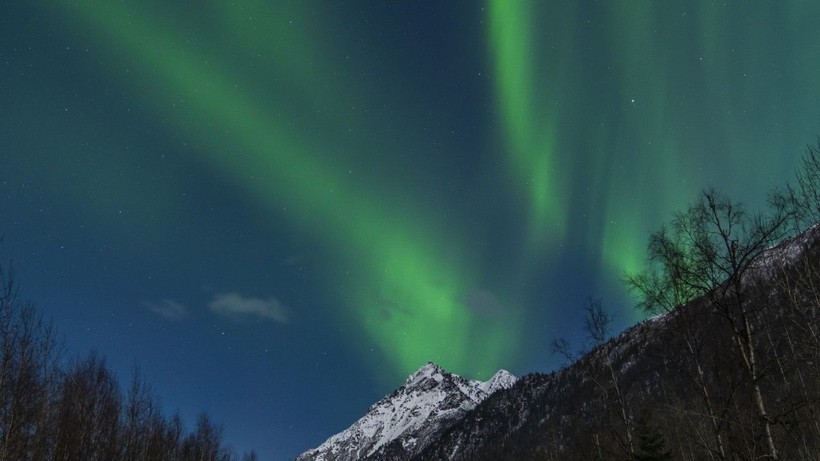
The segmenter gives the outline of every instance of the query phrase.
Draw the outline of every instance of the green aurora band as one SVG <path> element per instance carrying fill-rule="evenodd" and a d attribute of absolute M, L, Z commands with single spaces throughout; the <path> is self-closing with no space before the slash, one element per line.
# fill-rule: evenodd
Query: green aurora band
<path fill-rule="evenodd" d="M 607 29 L 611 67 L 626 108 L 617 121 L 600 121 L 613 126 L 619 135 L 610 137 L 605 150 L 593 150 L 598 157 L 622 154 L 618 164 L 608 164 L 610 183 L 600 237 L 602 263 L 616 273 L 634 273 L 642 268 L 647 232 L 690 203 L 704 182 L 717 185 L 754 206 L 761 204 L 772 183 L 764 183 L 766 175 L 786 178 L 800 150 L 800 137 L 782 133 L 814 133 L 811 119 L 791 122 L 791 131 L 781 129 L 781 113 L 809 113 L 795 88 L 817 96 L 817 86 L 798 83 L 806 71 L 794 64 L 818 62 L 802 48 L 796 31 L 810 31 L 810 25 L 795 16 L 800 8 L 809 7 L 807 2 L 792 2 L 764 5 L 733 2 L 733 7 L 705 0 L 696 4 L 673 7 L 648 0 L 612 3 L 602 12 Z M 772 92 L 765 87 L 779 81 L 783 86 Z M 795 57 L 793 63 L 774 56 L 778 54 Z M 764 107 L 767 98 L 782 98 Z M 747 173 L 754 167 L 756 171 L 752 177 Z M 786 33 L 775 41 L 770 38 Z"/>
<path fill-rule="evenodd" d="M 470 292 L 478 288 L 477 277 L 453 236 L 441 233 L 419 206 L 403 200 L 399 210 L 379 198 L 380 194 L 349 178 L 348 170 L 333 165 L 334 146 L 311 143 L 311 135 L 270 115 L 284 110 L 233 83 L 239 81 L 229 71 L 207 63 L 209 56 L 200 53 L 179 36 L 154 26 L 136 11 L 108 1 L 86 1 L 66 12 L 115 46 L 111 53 L 140 63 L 138 71 L 158 105 L 163 101 L 179 101 L 175 110 L 166 112 L 167 123 L 203 144 L 200 160 L 230 183 L 240 183 L 267 212 L 284 214 L 284 218 L 325 244 L 350 270 L 350 284 L 339 293 L 349 302 L 339 321 L 352 317 L 353 336 L 362 329 L 389 360 L 392 372 L 408 373 L 429 359 L 461 373 L 487 376 L 510 359 L 517 347 L 516 311 L 509 309 L 503 322 L 488 322 L 466 305 Z M 288 50 L 286 45 L 273 49 L 277 68 L 305 99 L 330 97 L 314 91 L 298 56 L 311 56 L 311 48 L 303 41 L 298 52 Z"/>
<path fill-rule="evenodd" d="M 672 6 L 648 0 L 609 2 L 593 6 L 584 2 L 549 2 L 488 0 L 488 42 L 495 73 L 494 85 L 512 183 L 526 196 L 530 226 L 526 253 L 541 261 L 543 253 L 576 237 L 600 262 L 601 279 L 618 279 L 642 269 L 647 234 L 689 203 L 703 186 L 713 183 L 754 208 L 763 203 L 769 188 L 787 179 L 804 142 L 817 133 L 818 111 L 806 105 L 820 97 L 818 86 L 806 79 L 820 71 L 816 44 L 810 19 L 820 13 L 820 4 L 802 1 L 759 4 L 703 1 Z M 635 320 L 641 314 L 629 310 Z"/>
<path fill-rule="evenodd" d="M 506 140 L 506 150 L 512 181 L 524 189 L 529 225 L 526 253 L 540 257 L 546 246 L 562 238 L 566 220 L 566 201 L 561 193 L 566 187 L 558 181 L 561 176 L 555 161 L 558 130 L 556 119 L 562 107 L 545 101 L 555 102 L 560 98 L 565 68 L 560 57 L 548 60 L 549 69 L 543 73 L 536 57 L 542 50 L 536 47 L 537 34 L 540 24 L 535 23 L 535 2 L 527 0 L 520 1 L 490 0 L 488 6 L 489 20 L 488 35 L 496 76 L 496 89 Z"/>
<path fill-rule="evenodd" d="M 803 143 L 817 132 L 820 62 L 816 48 L 803 46 L 814 33 L 813 18 L 820 17 L 820 2 L 776 2 L 765 7 L 737 2 L 731 8 L 708 0 L 679 5 L 637 0 L 590 5 L 585 2 L 487 1 L 486 47 L 493 75 L 489 85 L 499 117 L 498 146 L 506 169 L 504 178 L 514 199 L 507 217 L 526 219 L 521 235 L 506 237 L 524 242 L 505 267 L 515 287 L 486 286 L 497 274 L 487 274 L 480 264 L 482 242 L 469 241 L 464 223 L 442 219 L 435 207 L 389 180 L 397 177 L 369 164 L 379 157 L 367 126 L 374 121 L 350 108 L 373 105 L 364 76 L 336 74 L 342 54 L 324 28 L 334 17 L 315 17 L 314 9 L 297 1 L 273 5 L 251 0 L 233 8 L 224 2 L 202 8 L 191 21 L 171 22 L 173 5 L 157 2 L 139 8 L 115 1 L 60 2 L 59 21 L 68 18 L 106 44 L 111 59 L 134 73 L 122 76 L 122 85 L 171 134 L 201 145 L 189 155 L 223 182 L 239 186 L 260 210 L 315 240 L 333 263 L 325 275 L 344 304 L 331 314 L 352 338 L 367 337 L 369 344 L 352 341 L 365 355 L 372 345 L 384 356 L 391 373 L 408 373 L 429 359 L 462 374 L 481 376 L 514 362 L 526 340 L 528 315 L 520 308 L 532 297 L 534 278 L 561 246 L 580 245 L 599 264 L 600 277 L 611 280 L 641 269 L 647 234 L 692 199 L 704 184 L 714 183 L 745 202 L 760 204 L 771 185 L 766 178 L 787 178 Z M 471 307 L 471 295 L 493 293 L 506 308 L 501 316 Z M 172 192 L 153 192 L 149 200 L 170 201 L 162 213 L 173 216 Z M 545 306 L 548 322 L 561 306 Z M 93 195 L 81 185 L 75 185 L 78 194 Z"/>

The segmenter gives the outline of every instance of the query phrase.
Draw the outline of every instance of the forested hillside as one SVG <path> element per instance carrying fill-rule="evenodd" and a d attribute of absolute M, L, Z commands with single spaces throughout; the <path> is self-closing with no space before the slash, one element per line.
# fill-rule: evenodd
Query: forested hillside
<path fill-rule="evenodd" d="M 699 460 L 816 459 L 820 449 L 820 225 L 820 156 L 815 148 L 808 149 L 793 185 L 772 192 L 768 208 L 755 213 L 715 189 L 706 190 L 690 207 L 677 213 L 669 224 L 650 235 L 646 270 L 627 276 L 627 283 L 639 299 L 638 307 L 653 317 L 609 340 L 610 316 L 598 299 L 586 306 L 586 329 L 591 350 L 575 358 L 567 341 L 557 340 L 555 349 L 573 360 L 564 368 L 550 374 L 525 375 L 511 388 L 492 395 L 415 459 L 504 460 Z"/>

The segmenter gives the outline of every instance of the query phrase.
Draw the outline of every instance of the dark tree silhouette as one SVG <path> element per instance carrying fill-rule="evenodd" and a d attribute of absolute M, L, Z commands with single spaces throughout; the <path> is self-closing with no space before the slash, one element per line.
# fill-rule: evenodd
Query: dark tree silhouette
<path fill-rule="evenodd" d="M 789 191 L 791 202 L 795 209 L 796 215 L 800 228 L 805 228 L 820 223 L 820 140 L 816 146 L 807 146 L 796 174 L 796 184 Z"/>
<path fill-rule="evenodd" d="M 42 320 L 32 305 L 21 300 L 14 281 L 13 266 L 9 264 L 8 272 L 0 265 L 0 459 L 46 459 L 51 453 L 54 417 L 53 412 L 57 390 L 56 383 L 58 374 L 57 363 L 59 353 L 52 327 Z"/>
<path fill-rule="evenodd" d="M 761 387 L 764 368 L 759 360 L 758 348 L 760 329 L 758 322 L 759 306 L 751 302 L 754 281 L 764 276 L 765 265 L 759 263 L 764 252 L 787 235 L 789 221 L 792 217 L 786 208 L 774 208 L 767 214 L 748 214 L 742 205 L 711 189 L 703 192 L 700 200 L 683 213 L 677 214 L 670 228 L 663 228 L 651 236 L 649 247 L 650 260 L 656 263 L 645 273 L 632 277 L 629 282 L 643 297 L 642 306 L 650 309 L 701 296 L 707 297 L 717 313 L 727 322 L 745 373 L 745 380 L 752 390 L 753 403 L 770 459 L 779 459 L 772 432 L 773 419 L 769 413 Z"/>
<path fill-rule="evenodd" d="M 635 432 L 636 430 L 637 446 L 631 461 L 667 461 L 672 460 L 672 452 L 666 448 L 666 439 L 654 423 L 652 415 L 645 413 L 637 418 Z"/>
<path fill-rule="evenodd" d="M 52 326 L 41 319 L 33 305 L 22 301 L 14 281 L 10 263 L 8 270 L 0 264 L 0 460 L 53 461 L 232 461 L 238 459 L 231 449 L 223 445 L 221 427 L 213 423 L 208 415 L 201 414 L 192 433 L 187 433 L 179 413 L 167 419 L 137 365 L 125 396 L 121 391 L 117 378 L 99 354 L 92 352 L 84 359 L 75 359 L 65 371 L 59 367 L 63 355 Z M 258 458 L 253 450 L 242 458 L 250 461 Z"/>

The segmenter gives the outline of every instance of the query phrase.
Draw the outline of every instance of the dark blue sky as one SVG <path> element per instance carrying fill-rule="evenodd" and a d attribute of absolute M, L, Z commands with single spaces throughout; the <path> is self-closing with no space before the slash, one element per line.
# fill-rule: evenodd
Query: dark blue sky
<path fill-rule="evenodd" d="M 289 459 L 342 429 L 429 359 L 470 378 L 485 379 L 500 367 L 518 374 L 552 370 L 558 363 L 548 345 L 559 334 L 579 343 L 580 307 L 588 296 L 602 297 L 621 328 L 640 319 L 619 281 L 625 272 L 640 270 L 646 236 L 710 183 L 755 207 L 762 203 L 770 187 L 785 183 L 802 151 L 820 133 L 820 46 L 815 23 L 820 7 L 816 2 L 548 2 L 531 1 L 371 2 L 240 1 L 206 6 L 190 1 L 7 1 L 0 5 L 0 217 L 3 256 L 14 258 L 24 294 L 59 328 L 71 355 L 99 349 L 125 382 L 136 360 L 169 412 L 179 407 L 189 424 L 203 408 L 225 425 L 225 438 L 240 451 L 253 447 L 266 459 Z"/>

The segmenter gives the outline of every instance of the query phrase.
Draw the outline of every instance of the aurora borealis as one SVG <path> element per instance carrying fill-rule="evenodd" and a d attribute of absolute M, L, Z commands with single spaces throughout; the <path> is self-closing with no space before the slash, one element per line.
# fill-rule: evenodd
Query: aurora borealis
<path fill-rule="evenodd" d="M 578 342 L 581 304 L 589 296 L 602 296 L 622 327 L 640 319 L 618 280 L 641 265 L 646 236 L 707 185 L 716 185 L 752 205 L 760 205 L 771 187 L 787 182 L 804 146 L 820 134 L 820 44 L 813 27 L 820 10 L 816 2 L 538 2 L 534 1 L 366 2 L 235 1 L 230 3 L 77 1 L 9 2 L 0 6 L 0 185 L 2 253 L 15 259 L 23 292 L 56 324 L 73 355 L 96 347 L 125 375 L 136 359 L 167 405 L 189 415 L 203 407 L 226 426 L 226 439 L 241 448 L 256 447 L 263 456 L 292 457 L 352 422 L 370 405 L 429 359 L 468 377 L 485 378 L 501 367 L 519 374 L 553 369 L 548 343 L 558 334 Z"/>

